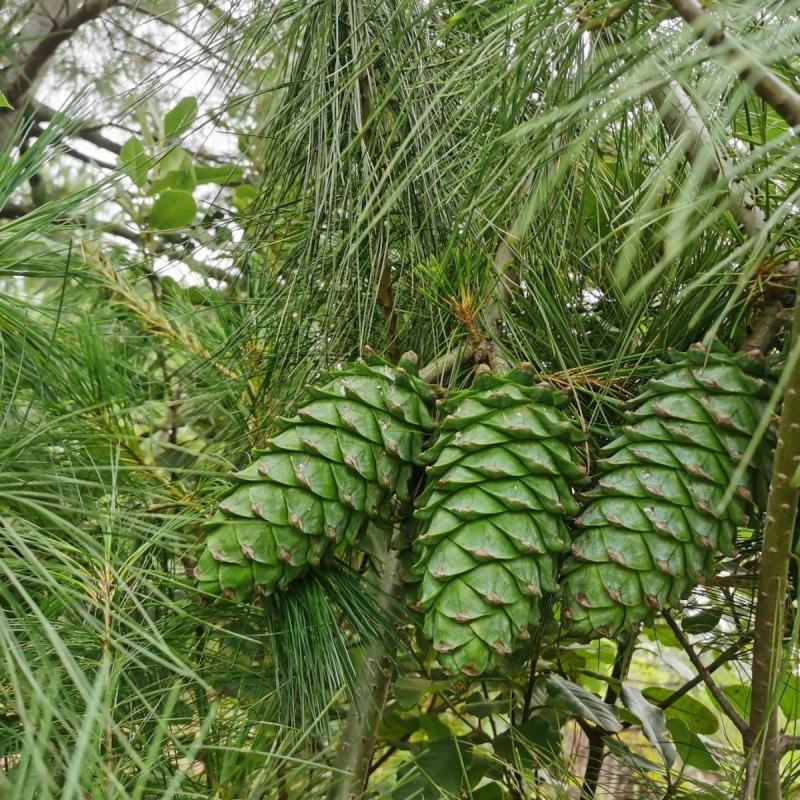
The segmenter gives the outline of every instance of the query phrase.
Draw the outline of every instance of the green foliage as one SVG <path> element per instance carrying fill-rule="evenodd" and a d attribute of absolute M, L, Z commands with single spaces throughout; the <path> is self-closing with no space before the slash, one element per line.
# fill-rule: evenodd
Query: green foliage
<path fill-rule="evenodd" d="M 191 225 L 197 215 L 197 206 L 189 191 L 169 188 L 161 192 L 151 208 L 148 217 L 148 221 L 155 229 L 164 231 L 178 229 Z"/>
<path fill-rule="evenodd" d="M 422 618 L 378 611 L 373 576 L 389 536 L 370 530 L 360 551 L 341 547 L 336 569 L 314 571 L 263 606 L 203 603 L 193 582 L 209 519 L 236 474 L 322 369 L 357 358 L 368 344 L 387 355 L 415 348 L 424 363 L 489 334 L 508 362 L 523 361 L 569 397 L 568 415 L 587 436 L 582 453 L 591 464 L 668 350 L 715 337 L 739 349 L 772 282 L 768 269 L 795 252 L 798 173 L 794 134 L 658 4 L 402 1 L 278 3 L 151 3 L 107 10 L 111 23 L 82 26 L 51 66 L 65 92 L 81 98 L 83 52 L 127 83 L 92 77 L 100 119 L 89 119 L 92 103 L 71 103 L 46 123 L 17 113 L 0 115 L 0 689 L 0 792 L 16 798 L 325 798 L 365 650 L 380 644 L 392 669 L 368 787 L 374 797 L 573 798 L 580 793 L 588 732 L 604 743 L 608 757 L 598 793 L 700 799 L 740 796 L 745 747 L 700 683 L 674 702 L 671 695 L 697 675 L 673 633 L 661 623 L 637 640 L 626 679 L 609 640 L 584 644 L 562 635 L 560 604 L 546 600 L 529 640 L 513 640 L 501 668 L 477 681 L 443 674 L 419 633 Z M 713 673 L 735 706 L 746 714 L 751 610 L 760 524 L 753 516 L 738 551 L 712 564 L 729 582 L 697 586 L 685 602 L 682 629 L 706 665 L 735 645 L 741 648 Z M 792 83 L 796 72 L 797 3 L 761 7 L 749 2 L 723 9 L 729 30 Z M 667 133 L 651 94 L 672 80 L 685 87 L 709 132 L 710 147 L 686 158 L 686 142 Z M 760 234 L 745 237 L 732 212 L 730 180 L 742 181 L 771 222 Z M 70 156 L 102 128 L 121 147 L 116 172 Z M 791 668 L 782 682 L 780 727 L 796 734 L 796 680 Z M 453 393 L 471 384 L 466 356 L 435 376 Z M 18 16 L 0 8 L 3 54 L 20 46 Z M 730 172 L 702 174 L 712 150 L 730 155 Z M 794 754 L 786 754 L 784 777 L 787 798 L 799 779 Z M 155 27 L 162 39 L 136 61 L 134 45 Z M 496 265 L 506 263 L 509 298 L 498 306 Z M 174 78 L 191 76 L 191 94 L 175 103 Z M 392 543 L 406 548 L 415 531 L 403 530 Z M 583 22 L 624 11 L 605 27 Z M 232 147 L 217 150 L 206 123 Z M 174 35 L 183 51 L 171 60 L 166 48 Z"/>
<path fill-rule="evenodd" d="M 149 160 L 145 152 L 144 147 L 139 138 L 132 136 L 122 145 L 119 156 L 119 160 L 120 166 L 131 179 L 136 187 L 142 187 L 146 184 L 149 165 Z"/>
<path fill-rule="evenodd" d="M 189 96 L 182 99 L 169 111 L 164 115 L 163 126 L 164 136 L 167 141 L 179 138 L 184 135 L 194 122 L 197 116 L 198 108 L 198 103 L 196 97 Z"/>

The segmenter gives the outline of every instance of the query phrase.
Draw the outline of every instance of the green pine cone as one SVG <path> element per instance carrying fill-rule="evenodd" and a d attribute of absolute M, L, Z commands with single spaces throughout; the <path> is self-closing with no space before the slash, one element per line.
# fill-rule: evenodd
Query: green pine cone
<path fill-rule="evenodd" d="M 406 354 L 397 368 L 376 357 L 350 364 L 338 372 L 324 376 L 321 387 L 307 387 L 309 399 L 292 418 L 278 418 L 277 429 L 256 461 L 235 476 L 238 485 L 224 498 L 215 517 L 206 524 L 210 530 L 195 572 L 201 591 L 245 603 L 255 594 L 267 594 L 287 585 L 327 557 L 341 542 L 354 543 L 369 521 L 391 528 L 394 503 L 408 503 L 413 466 L 420 465 L 424 438 L 434 429 L 430 411 L 434 397 L 426 384 L 418 377 L 414 355 Z"/>
<path fill-rule="evenodd" d="M 424 630 L 438 654 L 438 661 L 447 672 L 475 676 L 492 667 L 498 655 L 510 652 L 516 639 L 528 637 L 527 624 L 536 621 L 538 596 L 557 590 L 557 557 L 570 548 L 564 518 L 579 511 L 568 484 L 584 479 L 573 444 L 584 438 L 557 407 L 566 401 L 553 390 L 531 385 L 530 374 L 521 368 L 502 378 L 480 377 L 472 388 L 452 395 L 440 408 L 445 414 L 435 443 L 428 452 L 428 485 L 418 501 L 417 516 L 421 522 L 412 577 L 421 580 L 416 607 L 425 611 Z"/>
<path fill-rule="evenodd" d="M 576 523 L 579 529 L 563 569 L 563 618 L 569 633 L 579 638 L 617 637 L 651 620 L 659 609 L 678 606 L 697 584 L 714 573 L 716 555 L 732 553 L 738 526 L 747 525 L 758 473 L 768 474 L 768 453 L 760 453 L 725 509 L 719 507 L 738 462 L 744 454 L 770 395 L 770 383 L 758 375 L 760 364 L 716 348 L 709 352 L 696 345 L 689 352 L 677 354 L 631 403 L 620 436 L 605 448 L 593 489 L 583 496 L 589 501 Z"/>

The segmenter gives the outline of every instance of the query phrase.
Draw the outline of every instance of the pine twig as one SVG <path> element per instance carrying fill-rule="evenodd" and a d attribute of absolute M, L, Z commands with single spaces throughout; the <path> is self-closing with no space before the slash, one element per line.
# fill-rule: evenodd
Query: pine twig
<path fill-rule="evenodd" d="M 334 762 L 335 776 L 327 796 L 328 800 L 350 800 L 361 797 L 369 779 L 372 756 L 393 670 L 385 655 L 383 644 L 378 642 L 368 648 L 356 679 L 359 690 L 358 696 L 351 699 Z M 400 557 L 396 551 L 388 550 L 380 574 L 378 605 L 385 607 L 397 596 L 401 586 L 398 580 L 401 569 Z"/>
<path fill-rule="evenodd" d="M 723 651 L 712 663 L 705 667 L 705 671 L 709 676 L 726 663 L 734 659 L 740 653 L 742 646 L 752 637 L 744 637 Z M 663 710 L 667 709 L 679 700 L 700 683 L 704 681 L 703 675 L 698 672 L 694 677 L 659 703 L 656 705 Z"/>
<path fill-rule="evenodd" d="M 698 674 L 722 709 L 747 742 L 749 731 L 749 726 L 733 707 L 728 699 L 713 679 L 709 670 L 703 663 L 694 648 L 678 625 L 667 610 L 663 610 L 662 614 L 673 633 L 681 645 Z"/>
<path fill-rule="evenodd" d="M 720 59 L 727 63 L 737 74 L 765 103 L 771 107 L 793 128 L 800 126 L 800 96 L 725 31 L 723 24 L 707 12 L 699 0 L 669 0 L 670 5 L 692 28 L 698 37 L 713 47 L 719 48 Z"/>
<path fill-rule="evenodd" d="M 767 227 L 767 217 L 740 179 L 736 177 L 734 165 L 727 156 L 717 150 L 712 135 L 688 94 L 677 82 L 673 81 L 666 86 L 652 91 L 650 95 L 668 131 L 673 138 L 682 142 L 686 158 L 699 173 L 696 177 L 700 183 L 708 185 L 720 182 L 726 184 L 728 195 L 728 209 L 744 233 L 751 238 L 761 235 Z M 765 292 L 763 308 L 747 337 L 743 351 L 767 352 L 781 327 L 786 291 L 782 288 Z M 790 259 L 781 265 L 781 272 L 786 275 L 800 274 L 800 262 L 796 259 Z M 775 257 L 786 252 L 786 245 L 778 244 L 774 251 Z"/>

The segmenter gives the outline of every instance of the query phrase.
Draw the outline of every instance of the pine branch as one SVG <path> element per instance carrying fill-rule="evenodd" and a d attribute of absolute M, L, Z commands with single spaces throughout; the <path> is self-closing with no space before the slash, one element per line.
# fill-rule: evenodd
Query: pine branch
<path fill-rule="evenodd" d="M 386 656 L 383 643 L 377 642 L 367 648 L 356 680 L 357 696 L 352 697 L 334 761 L 334 778 L 326 800 L 350 800 L 361 797 L 365 790 L 369 779 L 372 756 L 393 670 L 390 661 Z M 386 610 L 399 593 L 401 586 L 399 579 L 401 568 L 400 558 L 396 551 L 387 549 L 380 575 L 377 603 L 381 610 Z"/>
<path fill-rule="evenodd" d="M 794 750 L 800 750 L 800 736 L 794 735 L 783 735 L 781 738 L 781 754 L 784 755 Z"/>
<path fill-rule="evenodd" d="M 786 598 L 793 537 L 797 515 L 800 490 L 793 483 L 792 479 L 800 461 L 800 324 L 800 292 L 795 304 L 789 359 L 784 369 L 789 371 L 784 395 L 768 499 L 759 574 L 755 615 L 750 728 L 755 740 L 749 772 L 760 768 L 759 787 L 759 800 L 781 800 L 780 761 L 782 753 L 776 701 L 782 657 Z"/>
<path fill-rule="evenodd" d="M 720 182 L 727 184 L 728 198 L 728 209 L 745 234 L 751 238 L 761 235 L 767 227 L 767 218 L 741 180 L 735 177 L 734 165 L 725 154 L 716 150 L 712 135 L 688 95 L 678 83 L 673 81 L 668 86 L 652 91 L 651 96 L 668 131 L 673 138 L 682 141 L 686 157 L 698 172 L 699 183 L 709 185 Z M 780 286 L 766 291 L 761 312 L 748 334 L 743 351 L 767 352 L 781 327 L 786 291 Z M 800 273 L 800 261 L 791 259 L 781 265 L 781 272 L 787 276 Z M 776 256 L 787 251 L 785 244 L 778 244 L 775 248 Z"/>
<path fill-rule="evenodd" d="M 699 0 L 669 0 L 670 4 L 692 28 L 698 37 L 719 50 L 720 59 L 729 65 L 736 73 L 765 103 L 771 107 L 793 128 L 800 126 L 800 96 L 737 41 L 726 32 L 721 22 L 706 12 Z"/>
<path fill-rule="evenodd" d="M 57 119 L 64 123 L 65 135 L 81 138 L 97 147 L 108 151 L 116 155 L 121 153 L 121 145 L 103 135 L 100 130 L 105 124 L 101 123 L 83 120 L 68 120 L 63 113 L 37 101 L 31 101 L 32 116 L 39 123 L 50 123 Z"/>
<path fill-rule="evenodd" d="M 724 651 L 704 669 L 705 673 L 710 676 L 718 669 L 726 663 L 734 659 L 740 654 L 742 646 L 745 642 L 749 641 L 751 637 L 744 637 L 737 642 L 729 647 Z M 698 673 L 694 677 L 658 704 L 658 707 L 663 710 L 668 708 L 673 705 L 695 687 L 699 684 L 704 681 L 704 674 Z"/>
<path fill-rule="evenodd" d="M 441 382 L 455 368 L 458 363 L 468 364 L 472 362 L 474 355 L 474 348 L 469 344 L 463 344 L 457 346 L 433 361 L 420 370 L 420 376 L 426 383 Z"/>

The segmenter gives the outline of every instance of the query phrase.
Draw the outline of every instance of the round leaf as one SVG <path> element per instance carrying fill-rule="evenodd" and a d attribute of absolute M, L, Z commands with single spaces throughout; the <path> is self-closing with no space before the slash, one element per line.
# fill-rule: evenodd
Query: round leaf
<path fill-rule="evenodd" d="M 197 213 L 197 206 L 191 194 L 187 191 L 168 189 L 161 194 L 152 206 L 149 216 L 150 225 L 154 228 L 160 230 L 171 230 L 188 226 L 194 221 Z"/>
<path fill-rule="evenodd" d="M 142 187 L 146 184 L 150 160 L 146 154 L 142 142 L 136 137 L 131 137 L 122 145 L 120 151 L 118 159 L 120 167 L 131 179 L 134 184 L 138 187 Z"/>
<path fill-rule="evenodd" d="M 682 620 L 682 627 L 685 632 L 691 634 L 697 634 L 706 633 L 714 630 L 719 622 L 722 615 L 721 609 L 709 608 L 687 617 Z"/>

